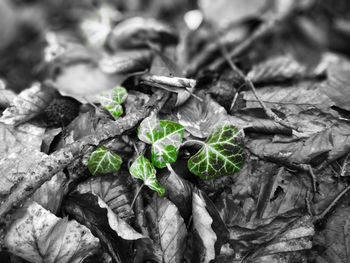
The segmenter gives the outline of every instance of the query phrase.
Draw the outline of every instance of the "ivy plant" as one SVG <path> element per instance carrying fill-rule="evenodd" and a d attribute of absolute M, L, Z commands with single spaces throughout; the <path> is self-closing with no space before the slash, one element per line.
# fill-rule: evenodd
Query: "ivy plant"
<path fill-rule="evenodd" d="M 120 156 L 112 152 L 102 145 L 101 147 L 97 148 L 90 156 L 88 160 L 88 168 L 91 174 L 93 175 L 110 173 L 119 171 L 120 168 L 122 163 L 122 160 Z"/>
<path fill-rule="evenodd" d="M 202 148 L 193 156 L 188 161 L 188 167 L 191 172 L 202 179 L 212 179 L 227 175 L 230 175 L 241 170 L 244 163 L 243 146 L 238 142 L 239 130 L 235 127 L 231 125 L 224 125 L 224 126 L 217 128 L 205 142 L 200 142 Z"/>
<path fill-rule="evenodd" d="M 138 129 L 137 135 L 140 140 L 151 145 L 151 162 L 143 155 L 138 156 L 129 169 L 130 174 L 143 182 L 140 191 L 143 186 L 147 186 L 161 196 L 165 196 L 165 188 L 157 181 L 156 174 L 156 168 L 163 168 L 167 167 L 170 169 L 169 165 L 176 162 L 179 154 L 180 147 L 186 143 L 194 143 L 202 145 L 199 151 L 188 160 L 188 168 L 190 172 L 204 180 L 213 179 L 240 171 L 244 164 L 244 157 L 240 131 L 236 127 L 227 124 L 217 128 L 213 132 L 206 141 L 190 140 L 183 143 L 185 128 L 178 123 L 166 120 L 160 120 L 153 114 L 142 121 Z M 100 147 L 91 155 L 88 164 L 89 169 L 92 174 L 118 171 L 122 162 L 121 158 L 104 147 Z M 118 102 L 123 101 L 123 95 Z M 133 203 L 139 193 L 138 191 Z"/>
<path fill-rule="evenodd" d="M 119 86 L 109 91 L 101 93 L 98 97 L 99 100 L 102 106 L 103 107 L 116 119 L 120 118 L 124 112 L 122 104 L 124 103 L 127 98 L 128 94 L 126 89 L 123 87 Z"/>

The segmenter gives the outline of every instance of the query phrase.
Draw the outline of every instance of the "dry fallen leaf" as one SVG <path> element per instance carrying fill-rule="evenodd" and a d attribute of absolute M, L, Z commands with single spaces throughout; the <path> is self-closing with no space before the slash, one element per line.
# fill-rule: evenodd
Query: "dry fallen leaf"
<path fill-rule="evenodd" d="M 40 114 L 49 104 L 52 99 L 57 95 L 57 91 L 50 87 L 37 83 L 28 88 L 21 92 L 13 101 L 10 105 L 3 113 L 0 119 L 0 122 L 4 123 L 8 125 L 18 125 L 27 121 Z M 1 95 L 1 89 L 0 92 Z"/>
<path fill-rule="evenodd" d="M 169 262 L 179 263 L 183 262 L 183 259 L 186 242 L 187 235 L 187 231 L 185 223 L 179 212 L 176 206 L 166 198 L 161 198 L 154 194 L 154 197 L 151 201 L 149 206 L 146 209 L 146 214 L 149 220 L 150 232 L 152 235 L 153 240 L 157 242 L 160 246 L 161 250 L 163 254 L 163 259 L 164 263 L 171 263 Z"/>
<path fill-rule="evenodd" d="M 317 253 L 316 262 L 325 263 L 342 263 L 349 262 L 350 258 L 350 240 L 349 236 L 350 230 L 350 222 L 349 218 L 350 208 L 349 206 L 340 206 L 335 212 L 328 220 L 325 226 L 316 236 L 314 240 L 314 246 L 313 250 Z"/>
<path fill-rule="evenodd" d="M 60 219 L 33 201 L 22 213 L 18 213 L 18 218 L 12 224 L 6 233 L 4 241 L 5 246 L 14 254 L 20 256 L 30 262 L 37 263 L 37 262 L 78 263 L 80 262 L 91 253 L 98 248 L 99 242 L 97 238 L 93 236 L 88 228 L 79 224 L 75 221 L 70 221 L 66 218 Z"/>

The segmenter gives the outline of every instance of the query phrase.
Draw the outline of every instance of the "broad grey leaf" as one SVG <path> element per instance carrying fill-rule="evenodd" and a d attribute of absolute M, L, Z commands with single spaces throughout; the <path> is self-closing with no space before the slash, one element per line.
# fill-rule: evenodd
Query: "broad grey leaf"
<path fill-rule="evenodd" d="M 197 232 L 202 242 L 203 246 L 201 257 L 198 260 L 198 262 L 208 263 L 215 258 L 215 244 L 218 238 L 215 232 L 212 227 L 213 221 L 212 217 L 211 217 L 206 208 L 206 204 L 203 198 L 197 193 L 193 192 L 192 199 L 192 208 L 193 224 L 194 228 Z"/>
<path fill-rule="evenodd" d="M 350 206 L 341 206 L 337 208 L 334 214 L 331 215 L 326 224 L 324 229 L 315 235 L 314 244 L 317 246 L 322 248 L 322 251 L 317 251 L 317 255 L 316 262 L 329 263 L 344 263 L 349 262 L 350 258 L 350 241 L 349 237 L 350 227 L 350 220 L 349 216 L 350 212 Z"/>
<path fill-rule="evenodd" d="M 40 151 L 40 149 L 45 130 L 44 128 L 38 127 L 28 123 L 23 124 L 16 127 L 6 125 L 0 122 L 0 141 L 4 142 L 0 146 L 0 158 L 6 158 L 9 154 L 13 153 L 22 152 L 23 148 L 27 148 L 36 151 Z"/>
<path fill-rule="evenodd" d="M 320 82 L 310 81 L 303 81 L 286 87 L 282 87 L 278 85 L 273 85 L 264 87 L 257 89 L 257 94 L 261 100 L 268 104 L 271 107 L 278 109 L 278 106 L 293 105 L 297 105 L 298 107 L 302 107 L 307 108 L 311 106 L 328 109 L 333 103 L 324 92 L 321 88 Z M 253 108 L 260 107 L 260 105 L 252 91 L 243 91 L 244 98 L 247 102 L 247 108 Z"/>
<path fill-rule="evenodd" d="M 113 175 L 107 176 L 109 175 L 104 176 L 94 177 L 84 182 L 80 183 L 77 187 L 78 192 L 83 193 L 93 193 L 97 195 L 122 219 L 127 220 L 133 218 L 134 214 L 131 208 L 131 194 L 130 190 L 127 186 L 127 180 L 126 178 L 127 174 L 123 174 L 122 175 L 120 171 L 117 176 Z"/>
<path fill-rule="evenodd" d="M 156 195 L 155 194 L 146 209 L 146 214 L 149 220 L 150 231 L 152 235 L 153 240 L 159 243 L 163 254 L 163 259 L 164 263 L 171 263 L 169 262 L 179 263 L 183 262 L 183 253 L 185 249 L 186 243 L 187 231 L 186 226 L 183 219 L 180 214 L 176 206 L 166 198 L 161 198 Z"/>
<path fill-rule="evenodd" d="M 319 164 L 323 161 L 330 162 L 337 159 L 347 153 L 350 150 L 348 142 L 350 140 L 349 135 L 349 124 L 346 122 L 338 122 L 338 124 L 324 130 L 313 135 L 306 139 L 287 143 L 279 142 L 273 142 L 268 139 L 257 139 L 247 142 L 246 146 L 253 154 L 265 159 L 280 162 L 291 165 L 296 164 Z"/>
<path fill-rule="evenodd" d="M 162 46 L 173 45 L 177 43 L 178 37 L 176 33 L 173 29 L 157 20 L 150 18 L 136 17 L 132 17 L 121 22 L 116 25 L 108 37 L 107 43 L 109 47 L 115 50 L 124 49 L 137 48 L 148 46 L 149 42 L 156 44 L 161 44 Z"/>
<path fill-rule="evenodd" d="M 102 208 L 108 209 L 107 210 L 107 216 L 110 227 L 122 238 L 125 240 L 136 240 L 141 238 L 145 238 L 146 237 L 136 231 L 128 224 L 117 215 L 112 210 L 99 196 L 98 198 L 98 205 Z"/>
<path fill-rule="evenodd" d="M 312 218 L 309 216 L 303 216 L 293 222 L 288 226 L 286 230 L 281 233 L 271 242 L 266 244 L 262 249 L 255 251 L 252 262 L 260 262 L 264 263 L 277 261 L 277 262 L 285 258 L 285 254 L 287 254 L 286 262 L 291 263 L 295 262 L 295 258 L 306 259 L 306 255 L 302 253 L 306 250 L 310 250 L 313 244 L 311 239 L 312 239 L 315 233 L 314 226 L 312 222 Z M 289 252 L 291 254 L 289 258 L 288 256 Z M 293 255 L 293 253 L 297 253 L 297 255 Z"/>
<path fill-rule="evenodd" d="M 86 257 L 97 249 L 99 245 L 99 240 L 92 235 L 89 229 L 81 225 L 75 221 L 68 221 L 67 218 L 62 219 L 57 217 L 34 202 L 25 208 L 25 212 L 20 218 L 16 219 L 7 231 L 4 241 L 5 246 L 14 254 L 34 263 L 41 262 L 54 263 L 79 263 Z"/>
<path fill-rule="evenodd" d="M 223 125 L 225 123 L 230 123 L 231 119 L 224 108 L 217 103 L 208 95 L 204 98 L 204 102 L 200 102 L 197 98 L 190 98 L 185 104 L 178 108 L 176 113 L 179 123 L 184 126 L 186 130 L 194 136 L 200 138 L 205 138 L 210 135 L 213 130 L 219 125 Z M 242 125 L 237 125 L 240 127 L 247 123 L 242 120 Z"/>
<path fill-rule="evenodd" d="M 166 188 L 167 194 L 167 198 L 173 203 L 177 206 L 181 215 L 187 222 L 191 216 L 192 202 L 192 185 L 187 181 L 182 178 L 176 173 L 173 171 L 167 170 L 163 172 L 166 174 L 160 174 L 159 179 L 160 184 Z M 162 173 L 162 171 L 159 172 Z"/>
<path fill-rule="evenodd" d="M 2 84 L 2 80 L 0 78 L 0 107 L 3 108 L 7 108 L 13 101 L 16 97 L 17 95 L 11 90 L 5 88 L 5 84 Z"/>
<path fill-rule="evenodd" d="M 57 95 L 57 91 L 50 87 L 39 84 L 34 84 L 29 88 L 24 90 L 16 97 L 8 108 L 4 111 L 0 121 L 8 125 L 17 125 L 26 122 L 40 113 L 47 107 L 52 99 Z M 0 92 L 1 95 L 1 89 Z"/>
<path fill-rule="evenodd" d="M 348 62 L 347 65 L 338 64 L 336 65 L 331 65 L 327 70 L 327 75 L 328 79 L 321 87 L 322 91 L 332 100 L 332 104 L 338 107 L 350 111 L 350 105 L 349 107 L 350 101 L 350 75 L 349 77 L 350 62 Z"/>
<path fill-rule="evenodd" d="M 88 16 L 84 17 L 80 23 L 79 27 L 85 38 L 90 45 L 97 48 L 103 48 L 106 41 L 108 35 L 112 29 L 113 21 L 117 20 L 118 15 L 118 11 L 113 8 L 112 5 L 107 4 L 103 3 L 97 8 L 92 9 L 96 12 L 89 12 Z"/>
<path fill-rule="evenodd" d="M 286 80 L 288 79 L 299 78 L 307 74 L 307 67 L 301 64 L 290 55 L 284 56 L 279 56 L 269 59 L 268 60 L 253 66 L 253 67 L 247 75 L 248 78 L 253 82 L 266 82 L 273 81 L 273 82 Z"/>
<path fill-rule="evenodd" d="M 231 23 L 237 22 L 246 19 L 250 17 L 260 17 L 263 10 L 267 2 L 266 0 L 262 1 L 256 0 L 250 0 L 246 1 L 242 0 L 235 1 L 225 0 L 220 0 L 215 2 L 208 0 L 200 0 L 198 3 L 201 10 L 205 18 L 206 19 L 221 28 L 228 26 Z"/>

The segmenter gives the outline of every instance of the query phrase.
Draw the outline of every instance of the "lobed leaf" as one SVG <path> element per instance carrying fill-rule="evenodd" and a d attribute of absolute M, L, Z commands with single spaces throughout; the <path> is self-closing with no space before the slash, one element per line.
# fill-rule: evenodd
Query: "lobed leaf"
<path fill-rule="evenodd" d="M 159 195 L 160 196 L 164 196 L 165 194 L 165 188 L 159 184 L 159 183 L 156 178 L 156 170 L 152 164 L 148 159 L 141 155 L 135 160 L 129 169 L 130 174 L 134 177 L 143 181 L 146 186 L 147 186 L 154 191 L 156 191 Z"/>
<path fill-rule="evenodd" d="M 104 174 L 109 173 L 116 172 L 119 170 L 122 163 L 122 160 L 120 156 L 110 151 L 105 147 L 101 146 L 92 153 L 88 161 L 88 168 L 89 170 L 93 175 L 98 174 Z"/>
<path fill-rule="evenodd" d="M 101 93 L 98 97 L 99 100 L 101 104 L 105 109 L 109 111 L 112 116 L 116 119 L 118 119 L 124 112 L 123 108 L 121 104 L 124 103 L 128 95 L 127 90 L 123 87 L 119 86 L 109 91 Z"/>
<path fill-rule="evenodd" d="M 203 145 L 203 147 L 193 156 L 188 160 L 188 167 L 190 171 L 202 179 L 213 179 L 218 177 L 232 174 L 239 171 L 243 166 L 244 162 L 243 149 L 242 145 L 238 142 L 236 140 L 240 133 L 238 129 L 231 125 L 224 125 L 224 126 L 217 128 Z"/>
<path fill-rule="evenodd" d="M 179 149 L 182 143 L 184 134 L 184 127 L 180 124 L 171 121 L 163 120 L 158 121 L 155 115 L 152 115 L 144 120 L 140 125 L 138 132 L 139 139 L 149 144 L 152 144 L 152 162 L 154 166 L 158 168 L 165 168 L 167 163 L 172 163 L 176 162 L 178 154 Z"/>
<path fill-rule="evenodd" d="M 105 107 L 112 116 L 116 119 L 120 118 L 123 115 L 124 111 L 122 105 L 118 104 L 114 104 L 116 105 L 111 105 L 105 106 Z"/>

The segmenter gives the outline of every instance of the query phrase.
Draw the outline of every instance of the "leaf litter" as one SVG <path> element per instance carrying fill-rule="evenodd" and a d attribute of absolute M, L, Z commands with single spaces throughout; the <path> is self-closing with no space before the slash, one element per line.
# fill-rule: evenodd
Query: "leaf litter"
<path fill-rule="evenodd" d="M 270 1 L 195 1 L 111 1 L 107 3 L 79 3 L 75 1 L 6 1 L 0 4 L 0 31 L 2 35 L 0 71 L 0 228 L 0 262 L 117 262 L 284 262 L 346 262 L 350 261 L 349 222 L 349 123 L 350 51 L 347 44 L 350 7 L 345 0 L 329 1 L 314 0 L 299 2 L 274 0 Z"/>

